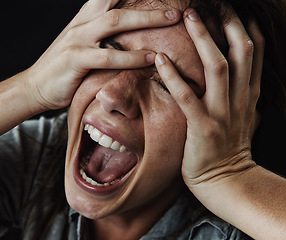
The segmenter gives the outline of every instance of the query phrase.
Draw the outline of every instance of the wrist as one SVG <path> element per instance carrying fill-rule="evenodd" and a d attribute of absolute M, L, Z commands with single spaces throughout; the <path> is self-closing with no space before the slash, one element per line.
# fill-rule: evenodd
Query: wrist
<path fill-rule="evenodd" d="M 4 81 L 0 85 L 0 100 L 3 111 L 1 111 L 0 126 L 0 135 L 6 132 L 17 125 L 26 120 L 41 112 L 45 111 L 44 109 L 34 98 L 33 92 L 27 83 L 27 71 L 20 73 L 13 77 Z"/>
<path fill-rule="evenodd" d="M 23 81 L 26 99 L 27 105 L 29 108 L 32 116 L 39 114 L 46 111 L 50 110 L 50 109 L 45 102 L 38 85 L 35 80 L 39 79 L 40 76 L 37 76 L 36 72 L 34 71 L 32 67 L 22 73 Z"/>
<path fill-rule="evenodd" d="M 233 219 L 236 215 L 237 219 L 238 219 L 240 213 L 249 211 L 248 209 L 245 198 L 248 195 L 244 193 L 249 190 L 247 185 L 248 181 L 256 170 L 255 169 L 259 167 L 254 161 L 252 161 L 241 163 L 234 168 L 225 168 L 220 174 L 218 170 L 216 171 L 217 175 L 212 177 L 208 179 L 204 178 L 204 181 L 197 182 L 192 184 L 188 186 L 190 190 L 199 201 L 208 209 L 213 213 L 219 217 L 232 224 L 239 227 L 241 223 L 237 224 Z"/>
<path fill-rule="evenodd" d="M 186 184 L 190 189 L 195 188 L 193 187 L 199 188 L 204 185 L 208 186 L 218 182 L 219 183 L 224 180 L 233 177 L 235 177 L 245 172 L 249 169 L 256 165 L 252 158 L 250 150 L 243 150 L 231 157 L 226 158 L 219 161 L 215 161 L 207 166 L 203 167 L 198 171 L 194 172 L 193 169 L 190 171 L 183 169 L 183 177 Z"/>
<path fill-rule="evenodd" d="M 237 200 L 243 190 L 242 190 L 246 183 L 250 172 L 257 167 L 256 163 L 251 159 L 251 156 L 246 157 L 242 158 L 235 158 L 230 160 L 223 163 L 218 164 L 202 174 L 195 178 L 190 179 L 184 178 L 186 184 L 190 190 L 202 204 L 214 213 L 220 216 L 220 209 L 226 207 L 224 202 L 230 203 L 229 207 Z"/>
<path fill-rule="evenodd" d="M 238 192 L 238 189 L 246 183 L 247 176 L 256 168 L 258 167 L 253 160 L 248 162 L 240 163 L 238 168 L 238 166 L 234 168 L 226 166 L 224 169 L 219 169 L 211 170 L 208 176 L 201 176 L 194 181 L 188 182 L 185 181 L 188 187 L 201 202 L 208 205 L 212 201 L 216 202 L 216 198 L 220 198 L 226 191 L 231 192 Z"/>

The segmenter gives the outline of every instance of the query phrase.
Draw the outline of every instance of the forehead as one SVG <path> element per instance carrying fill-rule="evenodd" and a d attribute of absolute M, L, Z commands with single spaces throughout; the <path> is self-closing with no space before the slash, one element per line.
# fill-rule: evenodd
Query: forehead
<path fill-rule="evenodd" d="M 158 53 L 164 53 L 169 57 L 181 75 L 188 79 L 193 79 L 192 86 L 204 91 L 205 85 L 203 67 L 200 59 L 193 43 L 182 21 L 179 22 L 179 23 L 173 26 L 161 28 L 139 30 L 120 34 L 113 39 L 120 43 L 129 50 L 151 50 Z M 170 0 L 157 1 L 135 0 L 130 0 L 125 5 L 125 7 L 135 9 L 165 9 L 182 7 L 184 1 Z"/>

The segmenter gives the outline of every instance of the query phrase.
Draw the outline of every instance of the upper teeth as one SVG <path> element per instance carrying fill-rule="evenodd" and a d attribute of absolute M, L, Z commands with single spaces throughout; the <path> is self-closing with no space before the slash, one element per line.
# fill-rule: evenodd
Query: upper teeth
<path fill-rule="evenodd" d="M 90 125 L 91 124 L 86 124 L 84 128 L 89 134 L 92 140 L 93 140 L 103 147 L 110 148 L 116 151 L 118 151 L 118 149 L 121 153 L 125 151 L 126 151 L 127 148 L 123 145 L 116 141 L 115 141 L 110 137 L 104 134 L 97 129 Z"/>

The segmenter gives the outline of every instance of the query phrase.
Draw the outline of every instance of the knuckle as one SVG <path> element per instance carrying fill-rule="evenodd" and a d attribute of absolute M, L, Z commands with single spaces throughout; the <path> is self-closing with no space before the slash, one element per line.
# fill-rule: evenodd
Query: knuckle
<path fill-rule="evenodd" d="M 114 27 L 118 26 L 120 22 L 120 10 L 117 9 L 114 9 L 110 10 L 107 14 L 107 23 L 110 25 L 108 26 Z"/>
<path fill-rule="evenodd" d="M 261 89 L 259 86 L 256 90 L 255 92 L 254 90 L 254 97 L 256 100 L 256 101 L 260 98 L 261 94 Z"/>
<path fill-rule="evenodd" d="M 195 33 L 198 39 L 208 40 L 208 34 L 209 34 L 206 28 L 199 28 Z"/>
<path fill-rule="evenodd" d="M 233 49 L 244 57 L 252 57 L 254 52 L 254 44 L 252 40 L 247 36 L 241 36 L 236 39 L 231 41 L 229 41 L 229 44 L 230 48 L 234 48 Z"/>
<path fill-rule="evenodd" d="M 265 47 L 265 39 L 262 34 L 257 34 L 253 40 L 254 41 L 254 45 L 258 48 L 258 47 L 263 48 Z"/>
<path fill-rule="evenodd" d="M 191 96 L 192 96 L 190 91 L 189 89 L 185 89 L 181 91 L 178 93 L 178 98 L 180 102 L 184 102 L 186 103 L 190 101 L 191 100 Z"/>
<path fill-rule="evenodd" d="M 110 52 L 108 51 L 103 51 L 105 52 L 101 52 L 103 53 L 99 55 L 98 60 L 99 58 L 101 63 L 100 64 L 102 68 L 107 68 L 111 66 L 112 64 L 112 56 Z"/>
<path fill-rule="evenodd" d="M 71 62 L 74 58 L 75 55 L 76 57 L 79 51 L 78 47 L 72 46 L 70 46 L 66 48 L 63 53 L 63 58 L 62 58 L 65 63 L 67 64 Z"/>
<path fill-rule="evenodd" d="M 75 38 L 76 40 L 77 36 L 77 31 L 75 27 L 73 27 L 69 29 L 66 33 L 65 38 L 68 43 L 70 43 L 74 41 Z"/>
<path fill-rule="evenodd" d="M 154 16 L 152 11 L 147 11 L 149 12 L 145 12 L 144 17 L 144 22 L 149 23 L 153 23 L 154 21 Z"/>
<path fill-rule="evenodd" d="M 134 60 L 131 54 L 127 54 L 123 57 L 122 55 L 122 59 L 124 59 L 124 61 L 126 64 L 126 66 L 132 66 L 134 64 Z"/>
<path fill-rule="evenodd" d="M 248 99 L 247 101 L 246 97 L 241 97 L 239 102 L 238 102 L 234 104 L 233 104 L 232 108 L 232 112 L 236 113 L 238 116 L 242 116 L 242 113 L 245 112 L 246 107 L 247 109 L 248 103 Z"/>
<path fill-rule="evenodd" d="M 256 103 L 260 97 L 261 93 L 261 89 L 259 88 L 257 88 L 253 90 L 252 93 L 252 98 Z"/>
<path fill-rule="evenodd" d="M 252 57 L 254 52 L 254 44 L 252 40 L 248 38 L 249 39 L 244 40 L 240 47 L 241 47 L 241 52 L 247 57 Z"/>
<path fill-rule="evenodd" d="M 260 32 L 260 28 L 257 24 L 257 22 L 253 21 L 249 23 L 249 28 L 248 30 L 252 40 L 253 40 L 255 47 L 255 48 L 258 47 L 262 47 L 262 49 L 265 45 L 265 39 L 261 31 Z"/>
<path fill-rule="evenodd" d="M 209 141 L 214 140 L 214 141 L 217 140 L 221 133 L 221 130 L 219 125 L 218 122 L 214 121 L 209 121 L 209 123 L 208 121 L 206 125 L 205 123 L 205 126 L 202 131 L 203 134 L 206 140 L 207 138 Z"/>
<path fill-rule="evenodd" d="M 214 61 L 212 61 L 209 65 L 211 66 L 212 70 L 212 71 L 215 75 L 220 76 L 224 75 L 228 73 L 228 64 L 227 60 L 223 57 L 221 58 L 219 58 Z"/>
<path fill-rule="evenodd" d="M 91 1 L 87 1 L 81 8 L 80 11 L 81 11 L 87 7 L 87 6 L 90 2 Z"/>

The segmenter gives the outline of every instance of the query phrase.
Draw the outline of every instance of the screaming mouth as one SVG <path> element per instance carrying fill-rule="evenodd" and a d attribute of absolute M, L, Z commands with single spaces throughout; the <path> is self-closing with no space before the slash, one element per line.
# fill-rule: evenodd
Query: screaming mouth
<path fill-rule="evenodd" d="M 113 140 L 111 137 L 104 134 L 90 124 L 86 124 L 84 127 L 83 139 L 82 140 L 82 147 L 80 153 L 80 163 L 79 170 L 80 174 L 85 181 L 90 184 L 96 187 L 107 187 L 113 185 L 118 182 L 132 170 L 136 165 L 138 161 L 136 156 L 123 145 L 117 141 Z"/>

